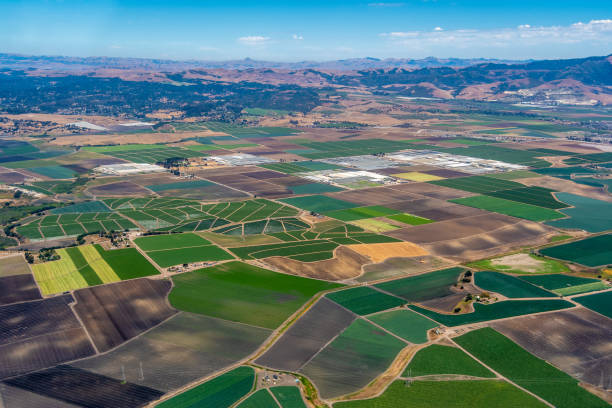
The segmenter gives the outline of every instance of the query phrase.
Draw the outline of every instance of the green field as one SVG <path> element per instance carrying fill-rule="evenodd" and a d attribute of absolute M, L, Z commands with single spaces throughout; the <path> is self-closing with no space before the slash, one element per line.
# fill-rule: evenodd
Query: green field
<path fill-rule="evenodd" d="M 177 309 L 273 329 L 277 327 L 290 315 L 315 294 L 323 290 L 340 287 L 343 285 L 311 279 L 281 274 L 239 262 L 230 262 L 216 266 L 173 276 L 174 287 L 169 296 L 170 303 Z"/>
<path fill-rule="evenodd" d="M 204 245 L 204 246 L 181 248 L 165 250 L 148 251 L 147 254 L 153 261 L 163 268 L 181 264 L 186 264 L 198 262 L 208 262 L 221 261 L 233 259 L 233 256 L 224 250 L 214 245 Z"/>
<path fill-rule="evenodd" d="M 517 179 L 537 177 L 541 176 L 537 173 L 525 170 L 517 170 L 513 171 L 506 172 L 502 173 L 490 174 L 487 176 L 490 177 L 506 180 L 513 180 Z"/>
<path fill-rule="evenodd" d="M 305 404 L 300 391 L 298 387 L 294 386 L 276 386 L 269 389 L 276 398 L 276 399 L 280 404 L 282 408 L 306 408 Z"/>
<path fill-rule="evenodd" d="M 501 190 L 506 190 L 524 187 L 522 184 L 507 180 L 485 176 L 471 176 L 467 177 L 463 177 L 431 181 L 428 183 L 432 184 L 458 189 L 475 193 L 488 193 Z"/>
<path fill-rule="evenodd" d="M 227 248 L 238 257 L 242 259 L 259 259 L 274 256 L 285 256 L 293 259 L 297 256 L 304 256 L 304 255 L 324 252 L 328 255 L 325 259 L 333 257 L 332 252 L 339 244 L 326 239 L 309 240 L 289 242 L 278 244 L 274 244 L 247 246 L 235 248 Z"/>
<path fill-rule="evenodd" d="M 403 381 L 396 380 L 378 397 L 372 399 L 333 403 L 334 408 L 394 408 L 398 407 L 407 408 L 506 408 L 546 408 L 545 404 L 528 394 L 506 382 L 493 380 L 483 381 L 416 381 L 408 385 Z"/>
<path fill-rule="evenodd" d="M 605 292 L 577 297 L 573 298 L 573 300 L 588 308 L 608 317 L 612 319 L 612 292 L 610 291 Z"/>
<path fill-rule="evenodd" d="M 73 170 L 69 168 L 63 166 L 57 165 L 49 165 L 51 166 L 29 167 L 28 166 L 27 170 L 36 173 L 55 179 L 67 179 L 72 178 L 77 176 L 77 173 Z"/>
<path fill-rule="evenodd" d="M 406 344 L 398 339 L 361 319 L 357 319 L 337 337 L 322 350 L 300 370 L 314 382 L 323 398 L 328 398 L 338 396 L 357 391 L 369 383 L 386 369 L 400 351 Z"/>
<path fill-rule="evenodd" d="M 101 201 L 91 201 L 87 202 L 84 202 L 53 209 L 49 212 L 52 214 L 58 214 L 81 213 L 90 213 L 111 212 L 111 209 L 107 206 Z"/>
<path fill-rule="evenodd" d="M 574 207 L 560 210 L 564 214 L 572 218 L 562 219 L 545 223 L 556 228 L 569 229 L 582 229 L 588 232 L 594 233 L 601 232 L 612 229 L 612 219 L 609 215 L 612 211 L 612 203 L 567 193 L 556 193 L 558 199 Z"/>
<path fill-rule="evenodd" d="M 433 375 L 449 374 L 488 378 L 494 378 L 495 375 L 459 348 L 437 344 L 433 344 L 418 351 L 409 364 L 403 374 L 404 377 L 415 377 Z"/>
<path fill-rule="evenodd" d="M 386 282 L 374 285 L 379 289 L 388 292 L 412 302 L 417 302 L 444 296 L 451 294 L 450 287 L 458 281 L 459 276 L 465 269 L 461 267 L 455 267 L 405 278 Z"/>
<path fill-rule="evenodd" d="M 554 198 L 552 194 L 555 191 L 541 187 L 533 186 L 531 187 L 526 187 L 490 192 L 486 194 L 495 197 L 537 206 L 552 209 L 559 209 L 569 207 L 565 203 L 561 203 Z"/>
<path fill-rule="evenodd" d="M 475 272 L 474 283 L 481 289 L 498 293 L 509 298 L 528 298 L 551 297 L 555 297 L 556 295 L 546 290 L 542 289 L 516 277 L 499 272 L 485 271 Z"/>
<path fill-rule="evenodd" d="M 409 310 L 403 309 L 401 310 L 395 310 L 368 316 L 368 320 L 377 324 L 396 335 L 412 343 L 418 344 L 427 342 L 427 331 L 438 326 L 435 322 Z"/>
<path fill-rule="evenodd" d="M 479 303 L 474 304 L 474 312 L 469 313 L 448 315 L 439 313 L 414 305 L 408 306 L 412 309 L 446 326 L 450 327 L 510 317 L 569 308 L 574 306 L 573 304 L 564 300 L 551 299 L 549 300 L 513 300 L 501 301 L 488 305 L 479 304 Z"/>
<path fill-rule="evenodd" d="M 608 286 L 598 279 L 587 278 L 575 276 L 571 276 L 560 274 L 551 274 L 549 275 L 520 276 L 519 278 L 532 284 L 554 292 L 560 295 L 564 296 L 605 289 Z"/>
<path fill-rule="evenodd" d="M 359 315 L 365 315 L 400 306 L 406 303 L 404 300 L 381 292 L 369 287 L 363 286 L 359 287 L 333 292 L 325 296 L 347 309 Z"/>
<path fill-rule="evenodd" d="M 551 209 L 541 207 L 486 195 L 481 195 L 450 200 L 449 201 L 459 204 L 502 214 L 534 221 L 547 221 L 562 218 L 563 214 Z"/>
<path fill-rule="evenodd" d="M 364 207 L 351 208 L 340 210 L 333 211 L 324 213 L 326 216 L 343 221 L 353 221 L 363 219 L 381 217 L 386 216 L 393 215 L 398 213 L 398 211 L 382 206 L 370 206 Z"/>
<path fill-rule="evenodd" d="M 383 139 L 371 138 L 367 140 L 335 141 L 330 142 L 294 141 L 293 142 L 309 149 L 319 151 L 316 153 L 305 153 L 299 155 L 309 159 L 319 159 L 348 156 L 382 153 L 388 153 L 409 148 L 411 146 L 407 143 L 402 141 L 394 141 Z"/>
<path fill-rule="evenodd" d="M 228 123 L 210 121 L 205 123 L 205 126 L 209 129 L 216 132 L 223 132 L 239 138 L 258 138 L 267 137 L 290 136 L 301 132 L 300 130 L 282 127 L 245 127 Z"/>
<path fill-rule="evenodd" d="M 421 225 L 431 223 L 435 221 L 426 218 L 413 215 L 405 213 L 402 214 L 399 214 L 386 216 L 386 218 L 400 222 L 410 225 Z"/>
<path fill-rule="evenodd" d="M 252 394 L 246 399 L 236 406 L 238 408 L 278 408 L 278 405 L 270 393 L 267 389 L 260 389 Z"/>
<path fill-rule="evenodd" d="M 320 195 L 311 195 L 309 196 L 297 197 L 282 199 L 280 201 L 298 208 L 319 213 L 325 213 L 333 211 L 356 207 L 359 205 L 346 201 L 332 198 Z"/>
<path fill-rule="evenodd" d="M 171 158 L 186 158 L 202 156 L 204 154 L 196 151 L 179 147 L 175 147 L 163 145 L 146 145 L 125 145 L 103 146 L 89 146 L 83 147 L 83 150 L 96 152 L 128 161 L 142 163 L 153 163 L 162 162 Z"/>
<path fill-rule="evenodd" d="M 182 408 L 205 407 L 228 408 L 250 392 L 254 386 L 255 378 L 255 373 L 253 369 L 249 367 L 241 366 L 193 388 L 155 406 L 161 408 Z"/>
<path fill-rule="evenodd" d="M 609 407 L 607 403 L 580 387 L 577 380 L 546 362 L 534 356 L 506 337 L 490 328 L 484 328 L 467 333 L 453 340 L 459 344 L 484 363 L 514 382 L 544 399 L 559 408 L 592 407 Z"/>
<path fill-rule="evenodd" d="M 543 255 L 572 262 L 591 267 L 606 265 L 612 263 L 612 234 L 605 234 L 556 246 L 540 249 L 539 252 Z"/>
<path fill-rule="evenodd" d="M 182 234 L 171 234 L 155 235 L 136 238 L 134 241 L 143 251 L 150 251 L 180 248 L 201 246 L 210 244 L 210 242 L 198 235 L 193 233 L 184 233 Z"/>

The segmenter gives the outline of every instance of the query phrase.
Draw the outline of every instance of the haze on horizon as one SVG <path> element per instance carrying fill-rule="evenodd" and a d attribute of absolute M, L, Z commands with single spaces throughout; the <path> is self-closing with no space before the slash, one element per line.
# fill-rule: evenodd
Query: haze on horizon
<path fill-rule="evenodd" d="M 362 57 L 393 58 L 414 58 L 435 57 L 520 59 L 569 58 L 609 54 L 612 48 L 612 4 L 602 0 L 583 2 L 566 0 L 533 2 L 528 0 L 505 1 L 459 0 L 357 1 L 344 0 L 296 2 L 263 1 L 253 2 L 232 0 L 220 2 L 183 0 L 171 1 L 128 1 L 30 0 L 16 1 L 8 0 L 0 4 L 0 52 L 41 55 L 132 57 L 186 60 L 224 60 L 250 58 L 274 61 L 330 60 Z"/>

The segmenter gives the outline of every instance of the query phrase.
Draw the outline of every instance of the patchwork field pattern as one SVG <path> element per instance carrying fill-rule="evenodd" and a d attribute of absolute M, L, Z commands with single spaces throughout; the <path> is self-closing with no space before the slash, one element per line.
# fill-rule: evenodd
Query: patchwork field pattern
<path fill-rule="evenodd" d="M 612 263 L 612 234 L 605 234 L 569 243 L 542 249 L 538 252 L 546 256 L 573 262 L 587 266 L 594 267 L 607 264 Z"/>
<path fill-rule="evenodd" d="M 449 295 L 453 293 L 449 288 L 458 281 L 460 275 L 465 268 L 457 267 L 446 269 L 427 273 L 405 278 L 377 284 L 375 286 L 381 290 L 387 292 L 411 302 L 418 302 Z"/>
<path fill-rule="evenodd" d="M 527 204 L 487 195 L 481 195 L 470 197 L 462 198 L 451 200 L 451 202 L 467 206 L 516 217 L 534 221 L 548 221 L 564 217 L 557 211 L 530 204 Z"/>
<path fill-rule="evenodd" d="M 125 160 L 138 163 L 155 163 L 162 162 L 171 158 L 186 158 L 202 156 L 203 154 L 199 152 L 179 147 L 174 147 L 163 145 L 119 145 L 115 146 L 84 147 L 83 150 L 95 152 Z"/>
<path fill-rule="evenodd" d="M 459 348 L 437 344 L 433 344 L 418 351 L 409 364 L 403 374 L 404 377 L 418 377 L 422 376 L 446 374 L 463 375 L 475 377 L 488 378 L 496 377 L 495 375 Z"/>
<path fill-rule="evenodd" d="M 395 310 L 368 316 L 368 320 L 372 321 L 385 329 L 409 342 L 417 344 L 427 342 L 428 338 L 427 331 L 438 326 L 437 323 L 418 314 L 410 310 L 403 309 L 401 310 Z"/>
<path fill-rule="evenodd" d="M 365 386 L 386 369 L 400 351 L 407 344 L 362 319 L 354 320 L 354 322 L 311 360 L 299 371 L 304 374 L 314 382 L 323 398 L 331 398 L 354 392 Z"/>
<path fill-rule="evenodd" d="M 170 303 L 177 309 L 273 329 L 277 327 L 311 297 L 320 291 L 339 287 L 343 285 L 311 279 L 281 274 L 239 262 L 232 262 L 179 275 L 173 277 L 174 286 L 169 296 Z"/>
<path fill-rule="evenodd" d="M 340 291 L 336 291 L 326 295 L 326 297 L 344 307 L 354 313 L 361 315 L 366 315 L 401 306 L 406 303 L 403 299 L 386 294 L 369 287 L 363 286 Z"/>
<path fill-rule="evenodd" d="M 501 334 L 490 328 L 484 328 L 467 333 L 453 340 L 466 349 L 484 363 L 514 382 L 544 399 L 559 408 L 582 406 L 597 407 L 604 407 L 608 404 L 578 385 L 578 381 L 544 361 L 537 358 Z"/>
<path fill-rule="evenodd" d="M 571 276 L 560 274 L 551 274 L 547 275 L 538 275 L 528 276 L 530 275 L 520 276 L 519 278 L 532 284 L 551 291 L 559 295 L 564 296 L 573 295 L 586 292 L 602 290 L 608 287 L 605 283 L 597 279 L 587 278 L 575 276 Z"/>
<path fill-rule="evenodd" d="M 542 289 L 516 277 L 497 272 L 483 271 L 474 273 L 474 283 L 482 289 L 498 293 L 509 298 L 528 298 L 551 297 L 555 297 L 555 294 Z"/>

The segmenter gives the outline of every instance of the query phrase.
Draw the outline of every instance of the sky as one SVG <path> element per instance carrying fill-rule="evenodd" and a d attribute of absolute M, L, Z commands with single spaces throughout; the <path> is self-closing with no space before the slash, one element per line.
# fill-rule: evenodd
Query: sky
<path fill-rule="evenodd" d="M 365 57 L 392 58 L 456 57 L 461 58 L 541 59 L 571 58 L 612 54 L 612 0 L 459 0 L 353 1 L 345 0 L 273 1 L 199 0 L 149 1 L 71 0 L 0 0 L 0 52 L 40 55 L 134 57 L 186 60 L 222 60 L 250 58 L 275 61 L 330 60 Z"/>

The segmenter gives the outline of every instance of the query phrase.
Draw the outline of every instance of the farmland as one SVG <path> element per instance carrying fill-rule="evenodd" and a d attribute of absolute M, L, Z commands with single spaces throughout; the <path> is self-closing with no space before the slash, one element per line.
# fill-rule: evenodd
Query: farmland
<path fill-rule="evenodd" d="M 310 279 L 281 274 L 239 262 L 232 262 L 213 267 L 202 269 L 173 277 L 174 287 L 169 296 L 170 303 L 178 309 L 273 329 L 279 325 L 311 297 L 320 291 L 340 287 L 341 285 Z"/>
<path fill-rule="evenodd" d="M 396 280 L 386 282 L 375 285 L 377 288 L 403 298 L 408 301 L 417 302 L 444 296 L 451 294 L 450 287 L 457 282 L 460 274 L 465 270 L 460 267 L 451 268 Z"/>
<path fill-rule="evenodd" d="M 533 221 L 547 221 L 562 218 L 563 215 L 554 210 L 520 202 L 513 201 L 501 198 L 485 195 L 469 197 L 451 200 L 452 202 L 463 205 L 520 218 L 522 218 Z"/>
<path fill-rule="evenodd" d="M 300 371 L 311 379 L 317 386 L 322 397 L 327 398 L 339 396 L 353 392 L 363 387 L 384 371 L 394 358 L 397 353 L 405 346 L 403 342 L 361 319 L 356 320 L 345 330 L 303 367 Z"/>
<path fill-rule="evenodd" d="M 475 274 L 474 281 L 476 285 L 485 290 L 499 293 L 509 298 L 526 298 L 549 297 L 553 297 L 556 295 L 548 291 L 543 290 L 525 281 L 512 276 L 497 272 L 483 271 Z"/>
<path fill-rule="evenodd" d="M 402 299 L 389 295 L 368 287 L 359 287 L 335 292 L 325 296 L 330 299 L 356 314 L 365 315 L 396 307 L 403 305 L 406 302 Z"/>
<path fill-rule="evenodd" d="M 488 305 L 474 304 L 474 312 L 464 314 L 448 315 L 435 312 L 413 305 L 409 307 L 433 320 L 450 327 L 460 325 L 523 315 L 564 309 L 572 307 L 572 303 L 562 300 L 507 300 Z"/>
<path fill-rule="evenodd" d="M 611 301 L 612 297 L 612 292 L 609 291 L 595 294 L 581 296 L 574 298 L 575 301 L 590 309 L 610 318 L 612 318 L 612 305 Z"/>
<path fill-rule="evenodd" d="M 609 405 L 607 403 L 580 387 L 575 379 L 526 351 L 506 337 L 490 328 L 484 328 L 462 335 L 454 340 L 486 364 L 521 386 L 560 408 L 581 406 L 602 407 Z"/>
<path fill-rule="evenodd" d="M 418 352 L 410 362 L 403 374 L 404 377 L 416 377 L 432 375 L 449 374 L 488 378 L 495 377 L 495 375 L 464 352 L 461 349 L 444 345 L 432 344 Z"/>
<path fill-rule="evenodd" d="M 488 408 L 492 406 L 505 407 L 543 408 L 547 406 L 535 398 L 506 382 L 493 380 L 487 381 L 415 381 L 408 388 L 404 381 L 399 380 L 392 383 L 382 395 L 373 399 L 342 402 L 334 403 L 334 408 L 378 408 L 402 406 L 408 408 L 436 408 L 442 406 L 452 408 L 462 408 L 467 406 L 465 401 L 469 401 L 469 406 L 476 408 Z"/>
<path fill-rule="evenodd" d="M 157 405 L 157 407 L 187 408 L 195 405 L 200 406 L 230 407 L 242 397 L 251 391 L 255 380 L 255 374 L 252 368 L 248 367 L 240 367 L 235 369 L 187 391 Z"/>
<path fill-rule="evenodd" d="M 520 279 L 521 279 L 535 285 L 551 291 L 559 295 L 564 296 L 606 289 L 607 287 L 603 282 L 597 279 L 558 274 L 552 274 L 548 275 L 521 276 Z"/>
<path fill-rule="evenodd" d="M 543 255 L 576 263 L 591 267 L 595 267 L 612 263 L 612 234 L 605 234 L 569 243 L 542 249 L 539 252 Z"/>
<path fill-rule="evenodd" d="M 404 309 L 400 310 L 395 310 L 368 316 L 368 320 L 373 322 L 394 334 L 409 342 L 417 344 L 424 343 L 428 341 L 427 331 L 438 326 L 435 322 L 409 310 Z"/>
<path fill-rule="evenodd" d="M 53 294 L 89 286 L 152 275 L 160 273 L 136 250 L 129 248 L 106 251 L 98 245 L 84 245 L 84 246 L 62 249 L 58 249 L 59 260 L 32 265 L 33 274 L 43 294 Z"/>

